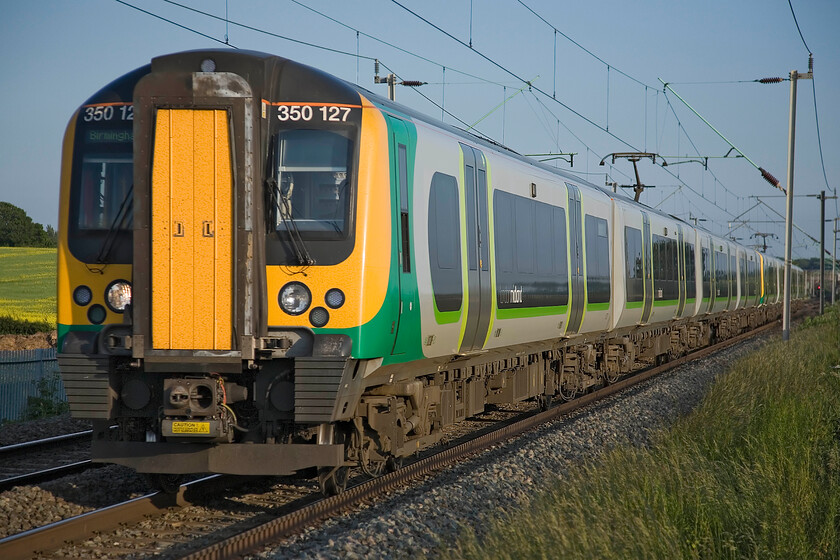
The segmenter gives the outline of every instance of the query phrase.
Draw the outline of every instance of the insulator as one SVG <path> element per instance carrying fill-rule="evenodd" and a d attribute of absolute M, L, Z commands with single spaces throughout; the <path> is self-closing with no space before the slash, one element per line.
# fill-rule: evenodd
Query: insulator
<path fill-rule="evenodd" d="M 780 183 L 774 176 L 764 169 L 760 167 L 759 170 L 763 178 L 771 184 L 778 188 L 781 188 Z"/>
<path fill-rule="evenodd" d="M 809 73 L 812 73 L 813 71 L 813 54 L 809 53 L 809 59 L 808 68 Z"/>
<path fill-rule="evenodd" d="M 425 82 L 413 80 L 405 80 L 401 82 L 401 85 L 411 87 L 416 87 L 421 86 L 425 84 Z"/>
<path fill-rule="evenodd" d="M 780 77 L 773 77 L 771 78 L 765 78 L 757 80 L 760 83 L 765 84 L 780 83 L 784 81 L 784 79 Z"/>
<path fill-rule="evenodd" d="M 380 63 L 378 59 L 375 59 L 375 76 L 379 76 L 380 67 Z"/>

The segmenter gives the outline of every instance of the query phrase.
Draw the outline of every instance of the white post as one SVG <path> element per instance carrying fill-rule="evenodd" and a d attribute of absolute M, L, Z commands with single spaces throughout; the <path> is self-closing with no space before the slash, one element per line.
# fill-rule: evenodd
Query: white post
<path fill-rule="evenodd" d="M 795 132 L 797 86 L 798 72 L 794 70 L 790 72 L 791 89 L 790 94 L 789 137 L 788 166 L 787 186 L 786 225 L 784 272 L 783 308 L 782 325 L 782 341 L 788 341 L 790 336 L 790 312 L 792 233 L 793 208 L 794 174 Z"/>

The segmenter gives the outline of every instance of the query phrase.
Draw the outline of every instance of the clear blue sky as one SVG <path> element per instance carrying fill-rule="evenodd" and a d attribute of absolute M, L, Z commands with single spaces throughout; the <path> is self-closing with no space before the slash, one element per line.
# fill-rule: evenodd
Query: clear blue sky
<path fill-rule="evenodd" d="M 617 1 L 562 2 L 555 0 L 523 0 L 539 15 L 607 63 L 610 69 L 561 35 L 556 32 L 516 0 L 430 0 L 405 3 L 416 12 L 495 61 L 549 95 L 524 91 L 479 123 L 476 129 L 521 153 L 576 152 L 573 167 L 563 161 L 556 164 L 603 185 L 606 171 L 618 184 L 632 184 L 632 164 L 621 160 L 613 167 L 598 167 L 599 160 L 608 153 L 638 149 L 670 156 L 723 156 L 730 148 L 670 93 L 665 97 L 659 79 L 665 80 L 751 159 L 786 184 L 789 84 L 761 85 L 753 83 L 691 84 L 685 82 L 742 81 L 807 70 L 808 53 L 797 31 L 787 0 Z M 61 142 L 65 127 L 74 110 L 91 94 L 111 80 L 161 54 L 183 50 L 222 46 L 217 42 L 111 0 L 6 2 L 0 19 L 0 44 L 3 54 L 0 95 L 0 199 L 22 207 L 38 223 L 56 225 Z M 524 84 L 389 0 L 334 1 L 299 0 L 303 4 L 362 32 L 357 45 L 356 33 L 290 0 L 179 0 L 184 4 L 224 18 L 226 8 L 231 21 L 351 53 L 379 59 L 402 78 L 430 82 L 420 91 L 461 120 L 472 125 Z M 698 217 L 714 232 L 727 234 L 734 218 L 758 202 L 750 196 L 767 196 L 764 203 L 784 215 L 784 201 L 744 159 L 710 159 L 708 173 L 697 162 L 668 167 L 675 176 L 648 162 L 639 164 L 643 182 L 657 187 L 644 192 L 642 201 L 685 218 Z M 840 3 L 836 0 L 792 0 L 802 32 L 815 58 L 816 89 L 826 173 L 832 190 L 840 183 L 840 32 Z M 200 15 L 160 0 L 126 0 L 132 4 L 222 41 L 238 47 L 269 52 L 315 66 L 384 95 L 387 87 L 373 85 L 373 62 L 293 43 Z M 799 82 L 795 192 L 813 195 L 826 187 L 818 153 L 811 82 Z M 733 232 L 747 244 L 755 232 L 771 233 L 769 254 L 783 255 L 784 229 L 778 214 L 760 204 L 742 216 L 752 223 Z M 796 198 L 795 223 L 818 239 L 819 204 L 815 198 Z M 440 119 L 441 109 L 411 89 L 399 87 L 396 99 Z M 817 247 L 797 231 L 793 257 L 817 256 Z M 551 99 L 555 98 L 634 147 L 629 147 Z M 365 33 L 435 62 L 429 62 L 382 44 Z M 837 216 L 835 200 L 827 201 L 827 218 Z M 623 71 L 649 88 L 621 75 Z M 451 115 L 444 120 L 462 126 Z"/>

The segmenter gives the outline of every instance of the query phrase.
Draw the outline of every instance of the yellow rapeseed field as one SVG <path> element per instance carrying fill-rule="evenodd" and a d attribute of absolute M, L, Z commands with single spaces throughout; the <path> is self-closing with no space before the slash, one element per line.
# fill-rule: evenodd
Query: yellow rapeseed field
<path fill-rule="evenodd" d="M 32 248 L 0 247 L 0 317 L 9 317 L 19 320 L 56 324 L 56 248 Z"/>

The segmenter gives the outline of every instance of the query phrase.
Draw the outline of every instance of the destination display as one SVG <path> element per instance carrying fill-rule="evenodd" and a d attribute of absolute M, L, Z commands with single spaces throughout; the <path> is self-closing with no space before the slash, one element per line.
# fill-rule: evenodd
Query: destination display
<path fill-rule="evenodd" d="M 117 102 L 113 103 L 94 104 L 83 106 L 80 115 L 80 122 L 84 144 L 133 144 L 133 126 L 134 108 L 132 102 Z"/>

